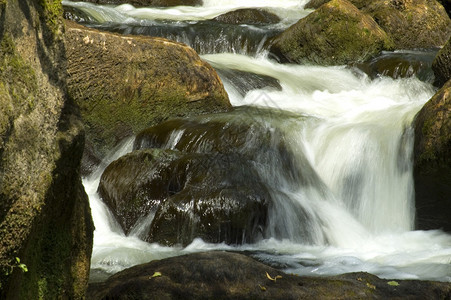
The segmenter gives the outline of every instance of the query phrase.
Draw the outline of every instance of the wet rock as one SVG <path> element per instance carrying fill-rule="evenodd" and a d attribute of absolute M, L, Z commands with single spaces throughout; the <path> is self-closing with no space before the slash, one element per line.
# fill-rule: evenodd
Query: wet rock
<path fill-rule="evenodd" d="M 168 150 L 147 149 L 133 152 L 111 163 L 102 175 L 99 187 L 99 193 L 104 201 L 110 208 L 127 235 L 139 221 L 150 214 L 155 214 L 147 232 L 140 234 L 144 240 L 169 245 L 181 244 L 186 245 L 192 242 L 197 236 L 208 242 L 219 243 L 238 244 L 252 242 L 261 237 L 265 225 L 269 195 L 250 162 L 235 154 L 218 154 L 184 153 Z"/>
<path fill-rule="evenodd" d="M 258 74 L 241 71 L 232 69 L 218 69 L 217 71 L 222 79 L 227 79 L 230 84 L 244 97 L 249 91 L 256 89 L 269 89 L 282 90 L 281 86 L 278 79 L 269 76 Z"/>
<path fill-rule="evenodd" d="M 43 0 L 39 2 L 25 0 L 21 1 L 1 1 L 0 6 L 0 208 L 0 299 L 57 299 L 63 296 L 69 299 L 83 299 L 88 280 L 92 247 L 93 227 L 88 199 L 82 184 L 79 171 L 84 142 L 84 131 L 77 108 L 66 92 L 66 79 L 65 48 L 63 40 L 62 8 L 60 2 Z M 29 270 L 24 272 L 17 259 Z"/>
<path fill-rule="evenodd" d="M 132 135 L 149 126 L 156 124 L 169 118 L 229 110 L 231 106 L 221 81 L 212 67 L 204 61 L 188 46 L 161 38 L 138 36 L 126 36 L 90 29 L 67 21 L 66 39 L 69 75 L 68 80 L 69 93 L 80 107 L 82 117 L 86 127 L 87 142 L 92 148 L 89 156 L 103 156 L 123 139 Z"/>
<path fill-rule="evenodd" d="M 415 199 L 416 207 L 416 224 L 418 229 L 426 230 L 429 229 L 443 229 L 451 233 L 451 220 L 449 216 L 451 215 L 451 142 L 451 79 L 427 102 L 417 115 L 414 122 L 415 130 L 414 159 Z"/>
<path fill-rule="evenodd" d="M 118 5 L 125 4 L 130 4 L 136 7 L 163 7 L 182 6 L 180 5 L 189 6 L 199 6 L 203 4 L 203 0 L 80 0 L 86 2 L 90 2 L 92 3 L 105 5 L 106 4 Z"/>
<path fill-rule="evenodd" d="M 87 299 L 128 299 L 132 297 L 136 299 L 284 299 L 365 299 L 371 298 L 384 299 L 448 299 L 451 294 L 451 284 L 443 282 L 434 282 L 410 280 L 396 280 L 397 286 L 389 285 L 390 280 L 381 279 L 368 273 L 352 273 L 331 277 L 309 277 L 286 274 L 278 270 L 263 264 L 243 254 L 216 251 L 214 252 L 197 253 L 155 261 L 130 268 L 112 276 L 104 283 L 91 284 L 88 290 Z"/>
<path fill-rule="evenodd" d="M 214 18 L 214 20 L 220 22 L 228 24 L 243 24 L 254 25 L 275 24 L 280 22 L 280 18 L 274 14 L 261 9 L 240 9 L 238 10 L 232 11 Z"/>
<path fill-rule="evenodd" d="M 382 76 L 388 76 L 395 79 L 415 76 L 423 81 L 430 82 L 434 82 L 434 75 L 431 66 L 437 51 L 420 52 L 418 51 L 401 51 L 399 52 L 384 52 L 380 55 L 364 63 L 356 64 L 356 66 L 367 74 L 372 78 L 376 78 Z"/>
<path fill-rule="evenodd" d="M 376 1 L 362 1 L 366 4 L 361 8 L 362 12 L 369 14 L 392 39 L 395 44 L 395 49 L 411 49 L 440 47 L 444 45 L 451 35 L 451 21 L 443 7 L 436 0 L 420 0 L 416 1 L 402 0 L 394 0 L 388 1 L 378 0 Z"/>
<path fill-rule="evenodd" d="M 339 65 L 364 61 L 378 54 L 383 50 L 390 50 L 393 45 L 392 41 L 371 17 L 359 11 L 356 7 L 346 0 L 333 0 L 323 5 L 306 17 L 300 20 L 269 42 L 269 50 L 273 57 L 282 62 L 297 63 L 314 63 L 322 65 Z"/>
<path fill-rule="evenodd" d="M 434 84 L 439 87 L 443 86 L 447 81 L 451 79 L 451 37 L 443 48 L 439 52 L 435 58 L 432 64 L 432 68 L 435 76 L 435 80 Z"/>

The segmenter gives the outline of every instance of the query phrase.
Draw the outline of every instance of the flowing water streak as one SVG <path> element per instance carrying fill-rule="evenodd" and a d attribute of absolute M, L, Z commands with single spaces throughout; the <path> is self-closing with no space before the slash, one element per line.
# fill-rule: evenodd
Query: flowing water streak
<path fill-rule="evenodd" d="M 259 251 L 259 259 L 278 265 L 284 265 L 288 271 L 300 274 L 328 275 L 356 271 L 366 271 L 387 278 L 429 279 L 451 281 L 451 236 L 440 231 L 411 231 L 413 222 L 411 163 L 412 135 L 410 124 L 415 114 L 433 94 L 432 87 L 414 78 L 395 80 L 388 78 L 371 80 L 361 73 L 342 67 L 328 67 L 280 65 L 270 61 L 262 54 L 252 58 L 244 55 L 216 54 L 202 56 L 216 68 L 238 70 L 272 77 L 279 80 L 281 88 L 253 89 L 243 96 L 224 78 L 224 83 L 234 106 L 250 105 L 294 112 L 306 118 L 302 124 L 281 122 L 272 125 L 282 130 L 291 146 L 297 150 L 301 161 L 309 165 L 320 183 L 310 188 L 297 189 L 289 188 L 283 191 L 289 201 L 297 202 L 310 213 L 314 214 L 317 221 L 312 229 L 318 238 L 313 245 L 306 245 L 293 238 L 296 221 L 289 218 L 290 209 L 284 209 L 283 201 L 278 204 L 281 208 L 273 212 L 270 222 L 276 223 L 287 222 L 287 238 L 282 240 L 268 239 L 256 244 L 233 247 L 221 244 L 213 245 L 197 240 L 184 249 L 144 243 L 135 236 L 124 236 L 96 194 L 99 175 L 83 180 L 89 195 L 96 227 L 92 265 L 93 269 L 113 273 L 130 266 L 150 260 L 196 251 L 226 249 Z M 208 1 L 200 8 L 139 9 L 126 5 L 117 7 L 92 5 L 63 1 L 64 5 L 77 6 L 97 17 L 98 22 L 109 22 L 143 24 L 159 19 L 189 20 L 195 22 L 238 8 L 251 6 L 268 7 L 280 15 L 289 15 L 290 5 L 302 11 L 304 1 L 257 1 L 224 1 L 224 6 L 220 8 Z M 261 168 L 262 175 L 269 182 L 277 173 Z M 180 133 L 174 133 L 172 144 L 176 143 Z M 289 17 L 284 26 L 295 20 Z"/>

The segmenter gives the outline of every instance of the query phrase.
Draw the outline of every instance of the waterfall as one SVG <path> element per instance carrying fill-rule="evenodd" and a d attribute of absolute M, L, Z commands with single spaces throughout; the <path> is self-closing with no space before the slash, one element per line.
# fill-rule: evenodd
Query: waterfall
<path fill-rule="evenodd" d="M 108 163 L 132 150 L 133 141 L 127 141 L 112 154 L 97 171 L 83 181 L 89 195 L 96 228 L 92 260 L 93 280 L 139 263 L 197 251 L 221 249 L 253 252 L 257 258 L 268 263 L 281 266 L 288 272 L 304 275 L 329 275 L 358 271 L 366 271 L 385 278 L 451 280 L 451 236 L 439 230 L 429 231 L 413 231 L 414 211 L 412 168 L 413 134 L 411 124 L 415 115 L 435 92 L 431 85 L 414 77 L 395 79 L 385 77 L 371 78 L 357 69 L 343 66 L 328 67 L 301 65 L 281 65 L 268 59 L 262 47 L 265 40 L 311 12 L 303 9 L 306 1 L 285 0 L 276 2 L 270 1 L 205 0 L 202 7 L 148 8 L 135 8 L 131 5 L 103 6 L 80 2 L 63 1 L 63 5 L 79 9 L 90 16 L 86 25 L 123 33 L 165 36 L 188 44 L 201 54 L 202 58 L 218 70 L 233 106 L 240 108 L 235 113 L 214 117 L 226 122 L 255 122 L 276 142 L 282 139 L 293 158 L 288 162 L 283 162 L 283 153 L 256 151 L 253 161 L 256 170 L 271 193 L 274 203 L 269 212 L 265 237 L 255 243 L 236 246 L 207 243 L 197 238 L 187 247 L 165 247 L 144 242 L 139 238 L 149 225 L 152 215 L 140 220 L 128 236 L 124 234 L 96 193 L 101 173 Z M 269 26 L 236 26 L 214 25 L 211 19 L 223 13 L 245 7 L 262 7 L 282 17 L 282 23 Z M 186 133 L 182 127 L 173 130 L 163 148 L 175 149 Z M 244 147 L 251 147 L 254 138 L 250 134 Z M 201 136 L 192 143 L 201 145 Z"/>

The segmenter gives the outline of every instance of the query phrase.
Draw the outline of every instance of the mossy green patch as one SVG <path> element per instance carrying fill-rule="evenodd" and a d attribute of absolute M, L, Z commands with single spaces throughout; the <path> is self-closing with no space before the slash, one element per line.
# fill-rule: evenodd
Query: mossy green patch
<path fill-rule="evenodd" d="M 55 36 L 61 33 L 62 21 L 63 10 L 61 0 L 40 0 L 40 4 L 44 11 L 43 15 L 45 22 L 51 31 Z"/>

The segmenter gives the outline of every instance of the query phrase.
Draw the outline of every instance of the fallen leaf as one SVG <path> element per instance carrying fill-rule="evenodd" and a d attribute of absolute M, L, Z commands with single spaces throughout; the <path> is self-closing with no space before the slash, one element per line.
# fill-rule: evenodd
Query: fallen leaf
<path fill-rule="evenodd" d="M 259 285 L 259 286 L 262 291 L 266 291 L 266 287 L 265 287 L 261 285 Z"/>
<path fill-rule="evenodd" d="M 357 278 L 358 281 L 363 281 L 362 278 L 358 277 L 360 278 Z"/>
<path fill-rule="evenodd" d="M 154 274 L 150 277 L 148 278 L 150 279 L 156 277 L 160 277 L 163 275 L 159 272 L 154 272 Z"/>
<path fill-rule="evenodd" d="M 390 281 L 386 283 L 389 285 L 392 286 L 399 286 L 399 283 L 396 281 Z"/>
<path fill-rule="evenodd" d="M 282 276 L 280 275 L 276 275 L 273 279 L 268 273 L 267 271 L 266 274 L 266 275 L 269 280 L 276 282 L 276 280 L 282 278 Z"/>
<path fill-rule="evenodd" d="M 369 283 L 366 284 L 368 288 L 375 290 L 377 288 L 375 286 Z"/>

